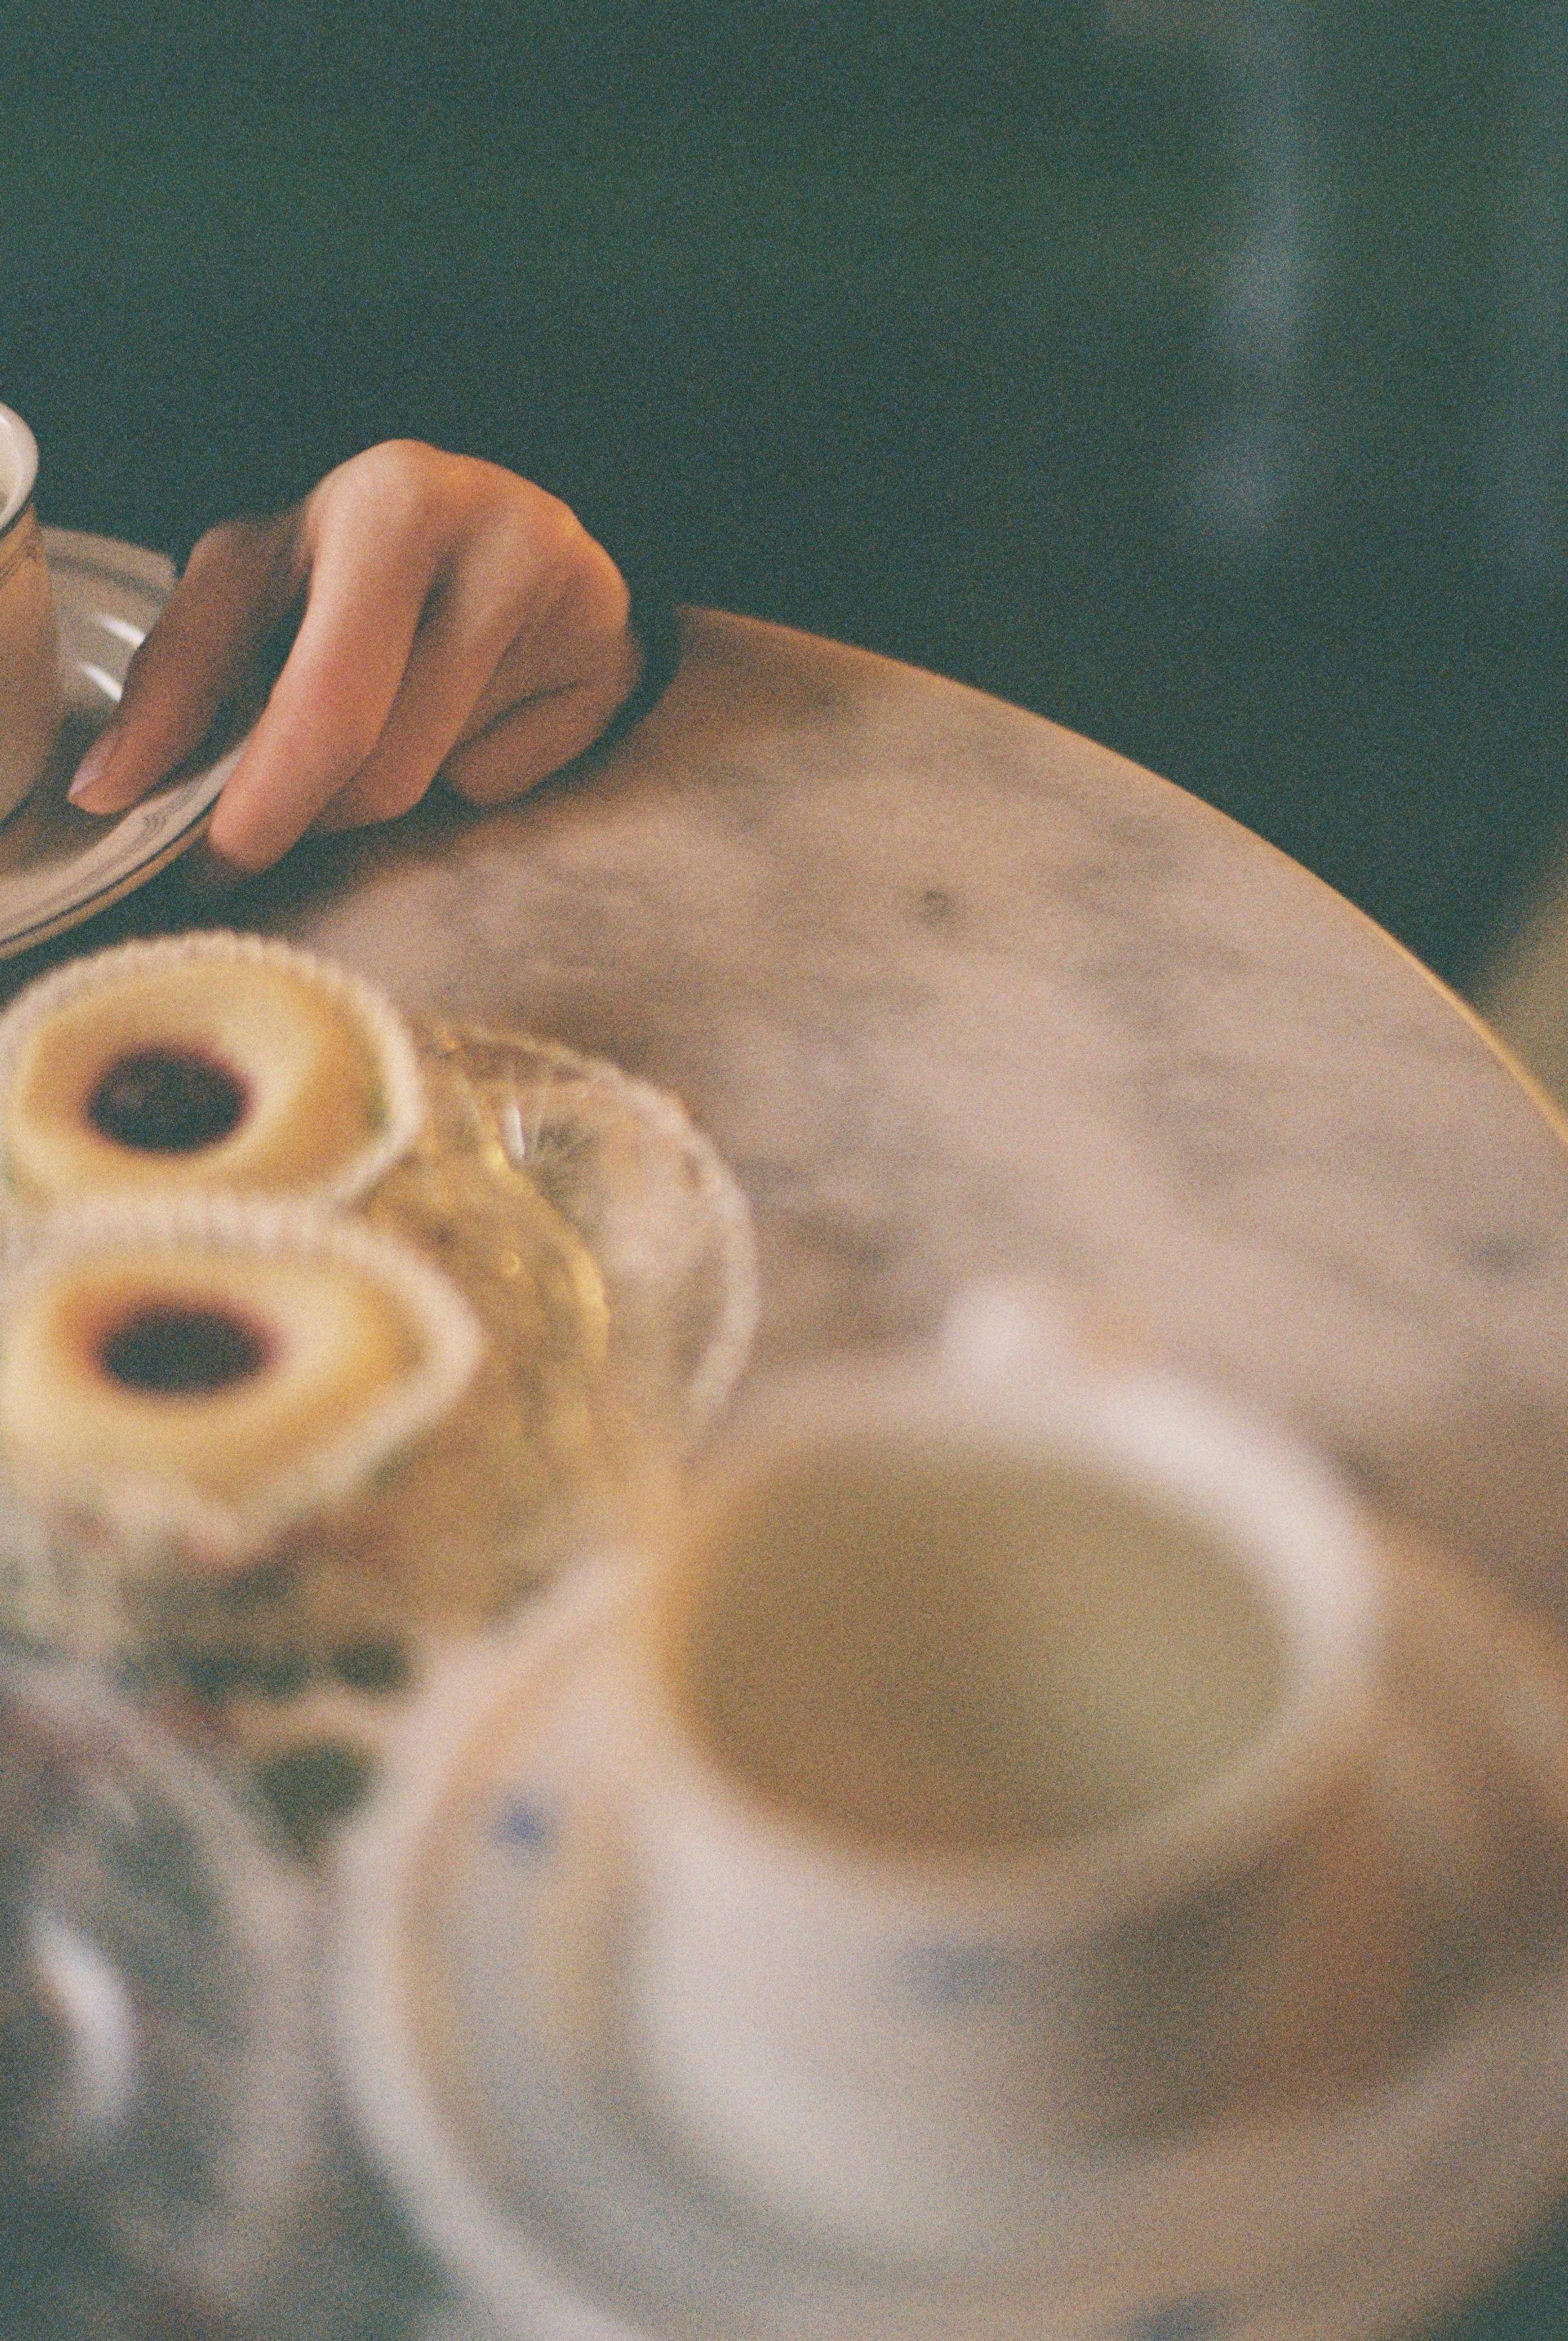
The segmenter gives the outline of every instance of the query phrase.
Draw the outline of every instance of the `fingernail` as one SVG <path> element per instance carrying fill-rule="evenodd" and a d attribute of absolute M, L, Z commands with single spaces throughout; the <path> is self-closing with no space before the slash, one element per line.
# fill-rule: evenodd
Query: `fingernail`
<path fill-rule="evenodd" d="M 118 742 L 117 727 L 111 726 L 102 732 L 82 759 L 67 791 L 68 802 L 91 810 L 89 800 L 109 767 Z"/>

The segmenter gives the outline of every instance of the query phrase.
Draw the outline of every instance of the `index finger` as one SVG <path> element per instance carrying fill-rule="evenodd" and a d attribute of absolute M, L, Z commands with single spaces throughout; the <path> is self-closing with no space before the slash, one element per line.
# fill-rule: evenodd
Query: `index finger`
<path fill-rule="evenodd" d="M 414 544 L 393 514 L 379 524 L 325 533 L 309 573 L 305 610 L 295 640 L 236 769 L 219 797 L 209 832 L 209 848 L 220 861 L 243 872 L 259 872 L 279 859 L 360 770 L 380 737 L 398 690 L 434 578 L 434 557 Z"/>
<path fill-rule="evenodd" d="M 274 520 L 230 523 L 200 539 L 169 602 L 131 661 L 116 713 L 83 760 L 70 789 L 71 801 L 87 812 L 105 814 L 124 811 L 201 746 L 219 715 L 239 692 L 265 640 L 287 609 L 297 589 L 291 554 L 295 518 L 287 513 Z"/>

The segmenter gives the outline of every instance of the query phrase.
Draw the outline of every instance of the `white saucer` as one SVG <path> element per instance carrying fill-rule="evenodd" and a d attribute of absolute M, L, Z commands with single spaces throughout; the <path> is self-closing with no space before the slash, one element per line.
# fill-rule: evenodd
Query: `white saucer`
<path fill-rule="evenodd" d="M 974 2271 L 828 2261 L 689 2161 L 617 2060 L 612 1979 L 618 1899 L 630 1891 L 617 1819 L 583 1753 L 587 1696 L 630 1579 L 609 1565 L 566 1582 L 518 1634 L 456 1667 L 420 1704 L 386 1789 L 346 1845 L 340 1879 L 337 2020 L 345 2086 L 365 2140 L 481 2332 L 516 2341 L 1371 2341 L 1435 2316 L 1496 2269 L 1568 2181 L 1568 1682 L 1558 1657 L 1456 1572 L 1402 1558 L 1392 1566 L 1389 1701 L 1367 1808 L 1376 1826 L 1365 1842 L 1413 1947 L 1372 2080 L 1293 2108 L 1132 2146 L 1090 2173 L 1095 2210 L 1070 2266 Z"/>
<path fill-rule="evenodd" d="M 81 756 L 114 712 L 131 657 L 169 599 L 176 579 L 173 564 L 161 555 L 130 544 L 72 531 L 45 529 L 44 534 L 59 626 L 63 718 L 51 762 L 35 791 L 0 828 L 0 959 L 13 956 L 89 918 L 147 882 L 196 841 L 240 751 L 236 746 L 212 766 L 175 778 L 116 819 L 77 812 L 66 801 L 66 791 Z"/>

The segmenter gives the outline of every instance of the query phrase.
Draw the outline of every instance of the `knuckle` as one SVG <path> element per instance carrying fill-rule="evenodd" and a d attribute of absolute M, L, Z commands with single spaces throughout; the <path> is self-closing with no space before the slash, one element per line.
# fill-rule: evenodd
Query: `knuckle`
<path fill-rule="evenodd" d="M 391 440 L 363 451 L 326 476 L 311 496 L 312 522 L 318 526 L 344 515 L 351 518 L 367 511 L 404 525 L 419 525 L 435 498 L 444 459 L 437 450 L 412 440 Z"/>
<path fill-rule="evenodd" d="M 562 563 L 574 522 L 566 508 L 544 492 L 509 474 L 499 474 L 502 484 L 487 493 L 481 509 L 475 539 L 514 583 L 519 595 L 531 599 L 537 593 L 541 579 L 551 574 Z"/>
<path fill-rule="evenodd" d="M 238 562 L 249 566 L 274 556 L 280 536 L 289 524 L 289 516 L 243 515 L 225 520 L 204 532 L 193 547 L 186 564 L 186 576 L 201 576 L 213 570 L 229 570 Z"/>
<path fill-rule="evenodd" d="M 271 517 L 246 516 L 227 520 L 205 532 L 192 549 L 185 570 L 166 613 L 178 628 L 196 608 L 253 607 L 285 602 L 295 587 L 296 514 L 292 512 Z"/>
<path fill-rule="evenodd" d="M 186 564 L 186 576 L 199 573 L 228 560 L 239 535 L 239 523 L 228 520 L 206 530 L 197 539 L 190 553 Z"/>
<path fill-rule="evenodd" d="M 630 623 L 630 591 L 611 557 L 584 532 L 569 562 L 557 572 L 552 613 L 557 628 L 584 652 L 605 646 L 620 639 Z"/>
<path fill-rule="evenodd" d="M 597 547 L 572 510 L 560 500 L 542 493 L 535 523 L 535 539 L 541 558 L 546 563 L 552 574 L 560 581 L 577 580 Z"/>
<path fill-rule="evenodd" d="M 548 510 L 535 513 L 516 541 L 511 570 L 513 583 L 511 598 L 516 619 L 564 636 L 614 634 L 624 630 L 630 613 L 630 593 L 614 563 L 566 507 L 550 498 Z"/>
<path fill-rule="evenodd" d="M 631 592 L 626 581 L 611 555 L 594 541 L 588 538 L 589 556 L 584 561 L 581 583 L 582 606 L 584 620 L 595 633 L 618 638 L 629 626 L 631 612 Z"/>
<path fill-rule="evenodd" d="M 345 473 L 356 473 L 386 488 L 423 481 L 432 471 L 441 468 L 447 460 L 439 450 L 412 438 L 396 438 L 377 443 L 343 466 Z"/>

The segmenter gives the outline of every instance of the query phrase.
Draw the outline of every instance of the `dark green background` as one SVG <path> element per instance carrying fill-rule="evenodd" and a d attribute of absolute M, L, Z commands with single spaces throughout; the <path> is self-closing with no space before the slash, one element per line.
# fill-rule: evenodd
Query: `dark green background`
<path fill-rule="evenodd" d="M 1563 823 L 1561 469 L 1543 561 L 1511 556 L 1485 483 L 1519 239 L 1522 56 L 1549 12 L 1536 0 L 1493 5 L 1143 0 L 1158 38 L 1116 35 L 1097 0 L 643 7 L 620 0 L 320 8 L 7 0 L 0 13 L 0 381 L 45 443 L 45 516 L 181 549 L 213 517 L 291 497 L 336 458 L 383 434 L 409 432 L 525 467 L 574 501 L 619 551 L 661 556 L 682 593 L 809 624 L 954 672 L 1112 742 L 1255 824 L 1346 890 L 1450 975 L 1469 975 Z M 1253 197 L 1233 57 L 1248 25 L 1292 23 L 1323 220 L 1290 423 L 1299 481 L 1271 529 L 1243 542 L 1214 528 L 1189 493 L 1193 450 L 1248 386 L 1215 314 Z M 1541 122 L 1525 157 L 1541 211 Z"/>
<path fill-rule="evenodd" d="M 627 557 L 660 562 L 681 594 L 801 623 L 956 672 L 1116 744 L 1262 829 L 1354 897 L 1451 977 L 1469 979 L 1555 845 L 1568 809 L 1563 749 L 1563 101 L 1548 53 L 1557 0 L 1123 0 L 1120 33 L 1097 0 L 872 0 L 702 7 L 581 0 L 524 5 L 224 6 L 219 0 L 0 0 L 0 389 L 42 439 L 45 517 L 182 550 L 211 519 L 290 498 L 351 450 L 394 432 L 484 453 L 542 477 Z M 1224 528 L 1193 490 L 1199 451 L 1268 384 L 1266 364 L 1225 340 L 1223 293 L 1268 174 L 1247 109 L 1244 42 L 1289 39 L 1279 95 L 1315 190 L 1310 287 L 1283 403 L 1287 488 L 1266 527 Z M 1568 2275 L 1550 2254 L 1462 2327 L 1467 2341 L 1568 2334 Z"/>

